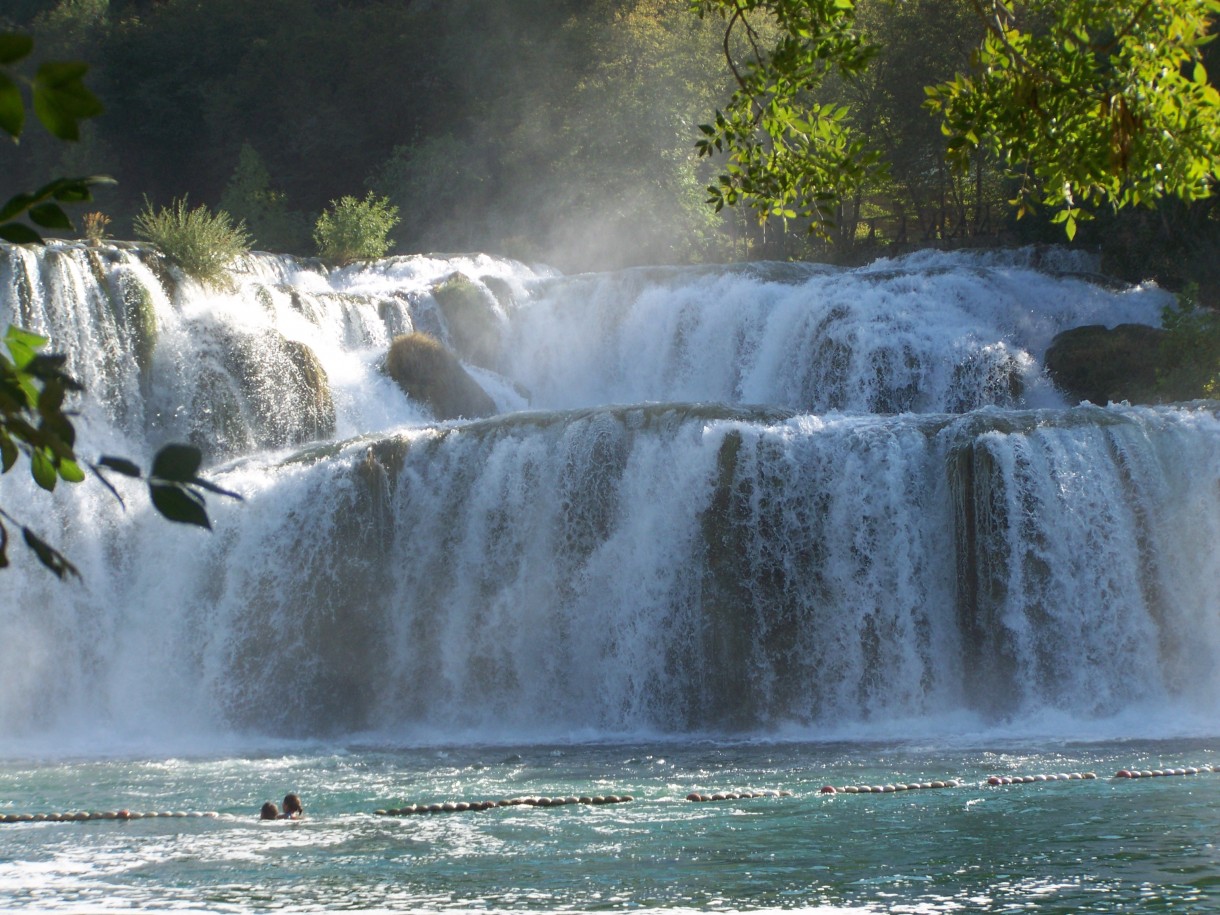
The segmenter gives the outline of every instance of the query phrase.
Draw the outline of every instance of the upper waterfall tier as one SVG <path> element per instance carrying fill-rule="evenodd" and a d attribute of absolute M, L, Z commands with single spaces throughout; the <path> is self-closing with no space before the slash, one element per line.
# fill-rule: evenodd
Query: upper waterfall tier
<path fill-rule="evenodd" d="M 392 336 L 417 330 L 435 335 L 455 350 L 502 411 L 673 401 L 771 405 L 803 412 L 961 413 L 986 405 L 1023 408 L 1060 404 L 1043 375 L 1040 360 L 1055 332 L 1084 323 L 1156 322 L 1167 297 L 1157 289 L 1112 289 L 1073 275 L 1052 275 L 1033 268 L 1029 251 L 1005 255 L 923 254 L 855 269 L 789 264 L 647 269 L 568 277 L 485 256 L 400 258 L 336 270 L 296 259 L 254 254 L 235 265 L 225 289 L 208 289 L 183 278 L 151 250 L 58 244 L 42 250 L 0 245 L 0 319 L 46 335 L 88 390 L 87 421 L 152 444 L 169 439 L 192 440 L 217 458 L 431 421 L 426 405 L 411 402 L 379 369 Z M 461 296 L 444 295 L 456 276 L 465 284 Z"/>

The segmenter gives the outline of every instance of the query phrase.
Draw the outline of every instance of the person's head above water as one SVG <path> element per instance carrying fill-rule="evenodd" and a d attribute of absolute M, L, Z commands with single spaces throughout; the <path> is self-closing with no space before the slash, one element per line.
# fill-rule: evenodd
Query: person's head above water
<path fill-rule="evenodd" d="M 283 800 L 283 816 L 286 818 L 295 818 L 303 815 L 303 805 L 298 795 L 294 793 L 288 793 Z"/>
<path fill-rule="evenodd" d="M 260 819 L 274 819 L 278 818 L 279 812 L 277 806 L 272 802 L 267 802 L 263 803 L 260 814 Z"/>

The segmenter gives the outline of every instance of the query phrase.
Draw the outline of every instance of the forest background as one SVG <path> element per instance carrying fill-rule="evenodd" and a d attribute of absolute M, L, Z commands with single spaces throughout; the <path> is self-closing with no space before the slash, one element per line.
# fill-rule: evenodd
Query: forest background
<path fill-rule="evenodd" d="M 1014 190 L 999 164 L 980 154 L 959 174 L 945 164 L 945 141 L 936 118 L 923 108 L 924 89 L 967 69 L 983 27 L 966 4 L 949 0 L 861 0 L 858 20 L 883 51 L 862 78 L 824 86 L 827 99 L 851 101 L 857 125 L 891 162 L 891 170 L 841 205 L 830 240 L 810 237 L 798 220 L 759 222 L 742 207 L 713 212 L 705 192 L 722 163 L 695 155 L 699 131 L 735 88 L 724 58 L 724 22 L 695 17 L 687 0 L 6 0 L 0 25 L 32 32 L 41 56 L 89 61 L 88 85 L 105 101 L 105 113 L 82 126 L 82 142 L 66 145 L 32 130 L 6 158 L 7 186 L 33 188 L 54 175 L 110 174 L 119 182 L 96 190 L 97 208 L 111 218 L 110 234 L 127 238 L 141 209 L 185 197 L 244 220 L 260 250 L 312 255 L 311 228 L 330 200 L 371 191 L 399 208 L 392 253 L 482 251 L 577 271 L 649 264 L 797 257 L 851 263 L 918 247 L 1066 242 L 1048 213 L 1017 218 L 1008 203 Z M 1081 226 L 1073 244 L 1100 252 L 1103 271 L 1129 281 L 1153 279 L 1174 290 L 1194 282 L 1204 302 L 1214 305 L 1220 285 L 1220 209 L 1213 198 L 1105 213 Z M 1205 64 L 1215 64 L 1216 44 L 1205 48 Z"/>

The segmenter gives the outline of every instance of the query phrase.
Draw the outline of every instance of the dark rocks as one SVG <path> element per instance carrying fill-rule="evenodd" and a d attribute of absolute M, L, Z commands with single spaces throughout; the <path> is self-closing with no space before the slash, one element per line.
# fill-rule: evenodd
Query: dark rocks
<path fill-rule="evenodd" d="M 462 366 L 459 360 L 434 337 L 419 332 L 397 337 L 393 340 L 384 364 L 385 370 L 410 398 L 426 405 L 437 419 L 478 418 L 493 415 L 496 411 L 495 403 Z"/>
<path fill-rule="evenodd" d="M 1045 355 L 1045 367 L 1052 380 L 1072 400 L 1087 401 L 1103 406 L 1111 402 L 1151 403 L 1171 399 L 1157 390 L 1157 370 L 1161 363 L 1160 349 L 1166 331 L 1142 324 L 1122 324 L 1110 330 L 1100 325 L 1082 326 L 1062 332 L 1055 337 Z"/>

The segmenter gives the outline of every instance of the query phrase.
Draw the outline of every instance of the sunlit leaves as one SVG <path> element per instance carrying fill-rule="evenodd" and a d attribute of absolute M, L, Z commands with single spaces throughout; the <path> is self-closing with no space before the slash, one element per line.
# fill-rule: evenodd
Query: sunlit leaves
<path fill-rule="evenodd" d="M 1054 218 L 1071 238 L 1079 222 L 1100 206 L 1122 207 L 1152 203 L 1167 196 L 1192 201 L 1211 194 L 1220 146 L 1220 100 L 1198 58 L 1213 16 L 1220 8 L 1213 0 L 1171 0 L 1155 3 L 1126 0 L 1102 5 L 1068 1 L 1019 4 L 995 1 L 995 24 L 981 46 L 976 69 L 930 89 L 928 107 L 942 115 L 952 154 L 963 158 L 979 147 L 1000 158 L 1021 181 L 1016 205 L 1020 214 L 1040 205 L 1055 208 Z M 1038 29 L 1017 27 L 1035 15 Z"/>
<path fill-rule="evenodd" d="M 379 197 L 371 191 L 362 200 L 348 195 L 332 202 L 316 221 L 313 233 L 319 256 L 341 264 L 383 256 L 392 244 L 387 235 L 398 222 L 398 207 L 391 204 L 388 198 Z"/>
<path fill-rule="evenodd" d="M 712 124 L 699 125 L 703 136 L 695 146 L 700 157 L 724 157 L 724 171 L 708 191 L 708 202 L 716 209 L 743 204 L 753 209 L 761 222 L 770 218 L 806 220 L 811 232 L 828 235 L 837 203 L 878 173 L 879 159 L 853 124 L 846 107 L 817 103 L 811 95 L 831 74 L 850 75 L 862 71 L 875 51 L 854 26 L 854 0 L 695 0 L 691 8 L 700 16 L 716 13 L 726 20 L 725 51 L 739 87 Z"/>
<path fill-rule="evenodd" d="M 1190 201 L 1211 195 L 1220 143 L 1220 95 L 1210 83 L 1199 54 L 1220 4 L 1217 0 L 1117 0 L 1108 4 L 1077 0 L 969 0 L 985 30 L 971 66 L 927 88 L 927 107 L 942 119 L 947 162 L 964 173 L 985 153 L 1002 163 L 1018 184 L 1012 204 L 1019 215 L 1047 206 L 1070 239 L 1097 208 L 1149 205 L 1168 196 Z M 725 173 L 709 195 L 715 207 L 745 203 L 763 217 L 793 213 L 810 218 L 819 231 L 833 208 L 879 168 L 870 148 L 852 128 L 851 114 L 818 105 L 819 89 L 829 72 L 858 75 L 876 51 L 854 31 L 855 3 L 843 0 L 692 0 L 692 9 L 701 16 L 717 13 L 726 21 L 725 49 L 740 88 L 713 123 L 701 126 L 700 155 L 725 157 Z"/>
<path fill-rule="evenodd" d="M 207 285 L 222 286 L 227 280 L 227 268 L 235 259 L 249 252 L 251 239 L 242 221 L 235 223 L 224 210 L 214 213 L 205 205 L 190 208 L 188 197 L 176 199 L 167 207 L 155 208 L 146 198 L 144 208 L 134 221 L 136 236 L 158 246 L 164 254 L 181 267 L 184 272 Z"/>

